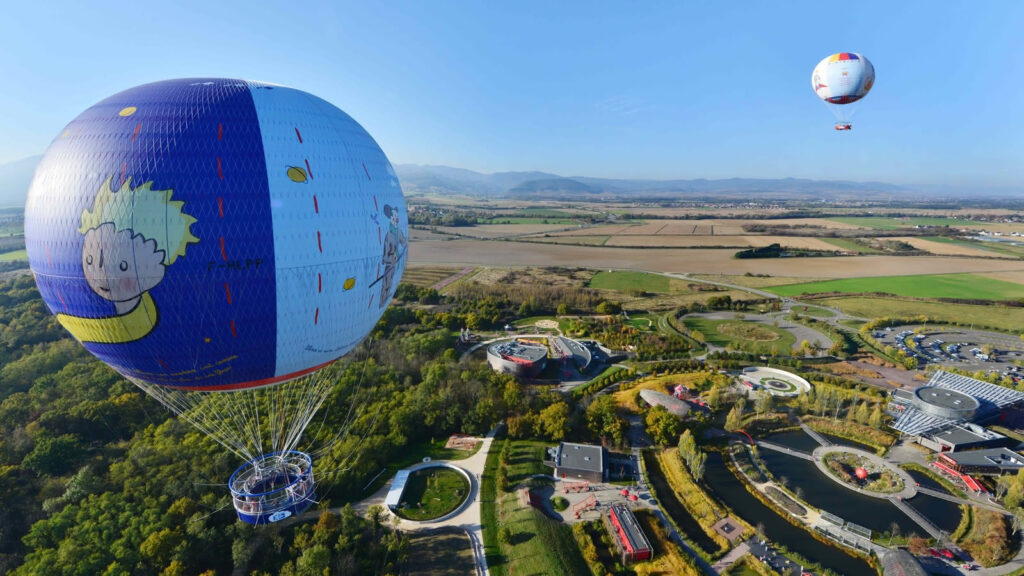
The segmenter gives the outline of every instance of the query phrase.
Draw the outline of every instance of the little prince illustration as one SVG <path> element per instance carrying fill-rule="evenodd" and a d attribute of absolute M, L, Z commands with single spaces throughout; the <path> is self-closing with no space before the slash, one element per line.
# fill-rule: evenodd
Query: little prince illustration
<path fill-rule="evenodd" d="M 132 189 L 131 178 L 126 179 L 116 191 L 112 189 L 112 176 L 101 185 L 91 210 L 83 210 L 78 230 L 84 237 L 81 259 L 85 279 L 92 290 L 100 297 L 113 303 L 116 315 L 99 318 L 92 318 L 58 314 L 57 320 L 81 342 L 122 343 L 141 339 L 152 331 L 159 319 L 158 308 L 148 292 L 163 280 L 167 268 L 184 255 L 189 245 L 200 241 L 189 229 L 196 219 L 183 211 L 184 202 L 171 200 L 173 190 L 154 190 L 152 180 Z"/>

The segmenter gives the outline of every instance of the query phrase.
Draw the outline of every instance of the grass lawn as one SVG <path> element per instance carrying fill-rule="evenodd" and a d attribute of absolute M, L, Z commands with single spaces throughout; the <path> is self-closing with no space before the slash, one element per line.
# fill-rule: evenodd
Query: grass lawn
<path fill-rule="evenodd" d="M 822 303 L 838 308 L 851 315 L 872 318 L 890 317 L 903 318 L 923 315 L 939 322 L 973 323 L 975 328 L 989 328 L 1010 333 L 1019 333 L 1024 323 L 1024 309 L 994 306 L 926 302 L 896 298 L 874 297 L 839 297 L 820 300 Z"/>
<path fill-rule="evenodd" d="M 629 324 L 635 328 L 642 331 L 648 331 L 654 329 L 654 322 L 650 317 L 644 316 L 630 316 Z"/>
<path fill-rule="evenodd" d="M 908 296 L 926 298 L 964 298 L 994 300 L 1005 300 L 1024 298 L 1024 285 L 970 274 L 942 274 L 841 279 L 770 287 L 766 289 L 781 296 L 796 296 L 806 293 L 840 292 L 849 293 L 861 293 L 882 292 L 899 296 Z"/>
<path fill-rule="evenodd" d="M 778 573 L 766 567 L 749 553 L 741 558 L 724 572 L 722 576 L 763 576 L 764 573 L 757 570 L 754 566 L 759 563 L 763 570 L 770 570 L 769 574 L 776 574 Z"/>
<path fill-rule="evenodd" d="M 947 226 L 959 228 L 968 227 L 984 227 L 985 223 L 977 222 L 968 220 L 937 217 L 911 217 L 905 218 L 883 217 L 834 217 L 827 220 L 868 228 L 887 230 L 894 230 L 904 228 L 911 228 L 915 226 Z"/>
<path fill-rule="evenodd" d="M 443 529 L 429 532 L 408 532 L 409 538 L 408 554 L 402 564 L 403 574 L 413 574 L 429 576 L 460 576 L 473 573 L 475 569 L 474 557 L 470 541 L 464 532 L 454 529 Z"/>
<path fill-rule="evenodd" d="M 589 288 L 612 290 L 626 293 L 638 290 L 654 293 L 672 293 L 671 278 L 664 276 L 642 272 L 624 271 L 603 271 L 596 273 L 589 283 Z"/>
<path fill-rule="evenodd" d="M 865 254 L 876 254 L 881 253 L 881 251 L 866 245 L 861 244 L 851 239 L 843 238 L 819 238 L 829 244 L 831 244 L 843 250 Z"/>
<path fill-rule="evenodd" d="M 784 354 L 793 348 L 796 343 L 792 334 L 784 330 L 769 325 L 739 320 L 713 320 L 696 317 L 688 317 L 683 320 L 689 330 L 702 332 L 707 343 L 719 346 L 731 346 L 735 348 L 741 348 L 752 344 L 765 346 L 771 348 L 777 348 L 779 353 Z"/>
<path fill-rule="evenodd" d="M 446 468 L 427 468 L 410 473 L 403 496 L 403 501 L 407 504 L 405 508 L 400 509 L 398 515 L 407 519 L 420 521 L 439 518 L 456 509 L 466 498 L 470 488 L 467 480 L 457 471 Z"/>
<path fill-rule="evenodd" d="M 708 376 L 708 372 L 695 372 L 646 378 L 627 389 L 614 392 L 613 396 L 618 407 L 629 412 L 639 414 L 641 410 L 634 400 L 639 390 L 648 389 L 663 393 L 669 393 L 671 388 L 678 384 L 691 388 L 697 387 L 696 382 L 701 381 Z"/>
<path fill-rule="evenodd" d="M 489 453 L 481 487 L 481 519 L 484 531 L 484 543 L 487 550 L 489 572 L 495 576 L 518 574 L 558 574 L 588 576 L 589 571 L 569 526 L 550 519 L 531 506 L 520 507 L 517 495 L 497 489 L 495 480 L 500 462 L 499 456 L 504 444 L 495 442 Z M 552 470 L 541 463 L 548 443 L 535 441 L 509 441 L 511 445 L 507 468 L 509 480 L 513 486 L 536 474 L 550 474 Z M 498 532 L 503 529 L 509 529 L 508 543 L 499 543 Z"/>
<path fill-rule="evenodd" d="M 813 306 L 806 306 L 801 305 L 793 307 L 793 311 L 803 316 L 808 316 L 816 318 L 830 318 L 835 316 L 835 313 L 831 310 L 824 308 Z"/>
<path fill-rule="evenodd" d="M 27 261 L 27 251 L 24 249 L 21 250 L 13 251 L 12 252 L 0 253 L 0 262 L 23 261 Z"/>

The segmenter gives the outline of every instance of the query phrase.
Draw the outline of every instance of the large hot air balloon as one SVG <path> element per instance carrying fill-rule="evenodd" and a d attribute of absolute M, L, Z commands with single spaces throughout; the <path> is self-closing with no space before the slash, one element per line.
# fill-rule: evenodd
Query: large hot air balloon
<path fill-rule="evenodd" d="M 305 509 L 314 500 L 312 458 L 296 449 L 303 431 L 330 391 L 332 382 L 316 372 L 353 349 L 371 331 L 391 299 L 404 269 L 408 238 L 405 203 L 397 177 L 381 148 L 356 121 L 329 103 L 303 91 L 259 82 L 206 78 L 163 81 L 132 88 L 97 103 L 68 124 L 47 149 L 35 174 L 26 205 L 25 234 L 30 265 L 43 299 L 58 321 L 95 356 L 246 461 L 228 482 L 241 520 L 256 524 L 275 521 Z"/>
<path fill-rule="evenodd" d="M 849 130 L 853 127 L 850 121 L 855 110 L 848 105 L 861 100 L 872 88 L 875 78 L 874 68 L 868 59 L 859 54 L 844 52 L 831 55 L 820 61 L 812 73 L 812 88 L 818 97 L 826 103 L 837 118 L 835 130 Z"/>

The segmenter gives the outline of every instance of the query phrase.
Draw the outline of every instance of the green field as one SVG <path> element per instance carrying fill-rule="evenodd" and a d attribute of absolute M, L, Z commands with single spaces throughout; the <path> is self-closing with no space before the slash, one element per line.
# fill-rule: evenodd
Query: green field
<path fill-rule="evenodd" d="M 806 306 L 800 305 L 793 307 L 793 311 L 801 315 L 817 318 L 830 318 L 835 316 L 835 313 L 831 310 L 824 308 L 813 306 Z"/>
<path fill-rule="evenodd" d="M 1024 285 L 968 274 L 945 274 L 941 275 L 916 275 L 842 279 L 769 287 L 765 289 L 781 296 L 796 296 L 807 294 L 832 292 L 851 293 L 866 293 L 881 292 L 894 295 L 927 298 L 954 298 L 996 300 L 1010 300 L 1024 297 Z"/>
<path fill-rule="evenodd" d="M 967 220 L 937 217 L 911 217 L 905 218 L 883 217 L 832 217 L 827 220 L 868 228 L 887 230 L 895 230 L 903 228 L 911 228 L 915 226 L 946 226 L 959 228 L 972 226 L 981 227 L 984 223 Z"/>
<path fill-rule="evenodd" d="M 851 239 L 841 238 L 819 238 L 825 242 L 831 244 L 843 250 L 861 253 L 862 254 L 873 254 L 882 253 L 879 250 L 859 243 Z"/>
<path fill-rule="evenodd" d="M 502 443 L 494 443 L 489 454 L 484 480 L 488 485 L 481 487 L 482 508 L 481 512 L 485 543 L 488 547 L 489 572 L 495 576 L 519 574 L 558 574 L 586 576 L 590 574 L 569 526 L 546 517 L 541 511 L 529 506 L 521 507 L 516 494 L 496 489 L 496 501 L 486 502 L 495 489 L 490 484 L 499 462 L 496 452 L 501 450 Z M 529 441 L 511 441 L 511 450 L 506 467 L 510 484 L 514 486 L 529 479 L 533 474 L 551 474 L 551 470 L 542 463 L 548 443 Z M 500 530 L 508 530 L 508 542 L 499 542 L 496 533 Z M 495 553 L 495 543 L 499 553 Z"/>
<path fill-rule="evenodd" d="M 23 249 L 22 250 L 12 251 L 13 252 L 0 253 L 0 262 L 23 261 L 27 261 L 27 251 Z"/>
<path fill-rule="evenodd" d="M 752 346 L 760 346 L 765 351 L 776 350 L 778 354 L 787 354 L 796 344 L 795 339 L 791 333 L 773 326 L 739 320 L 713 320 L 697 317 L 688 317 L 683 320 L 689 331 L 698 331 L 704 335 L 707 343 L 718 346 L 730 346 L 736 349 L 742 349 Z"/>
<path fill-rule="evenodd" d="M 447 468 L 438 467 L 418 470 L 410 474 L 402 498 L 407 505 L 396 513 L 403 518 L 419 521 L 439 518 L 455 510 L 468 496 L 470 487 L 468 481 L 457 471 Z"/>
<path fill-rule="evenodd" d="M 622 271 L 603 272 L 596 273 L 589 283 L 589 288 L 612 290 L 627 293 L 639 290 L 652 293 L 668 293 L 673 292 L 671 278 L 664 276 L 642 272 Z"/>
<path fill-rule="evenodd" d="M 837 297 L 820 300 L 821 303 L 838 308 L 851 315 L 868 318 L 879 318 L 883 317 L 902 318 L 924 315 L 938 322 L 958 323 L 969 325 L 973 324 L 975 328 L 990 328 L 1011 333 L 1020 334 L 1024 325 L 1024 308 L 1011 308 L 1000 306 L 975 305 L 917 301 L 898 298 L 872 297 Z"/>

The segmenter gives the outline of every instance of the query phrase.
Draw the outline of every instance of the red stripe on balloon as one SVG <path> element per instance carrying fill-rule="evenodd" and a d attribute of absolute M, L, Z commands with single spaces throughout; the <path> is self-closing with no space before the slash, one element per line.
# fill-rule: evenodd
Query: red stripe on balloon
<path fill-rule="evenodd" d="M 375 211 L 379 211 L 379 209 L 376 197 L 374 194 L 373 198 L 375 207 Z"/>
<path fill-rule="evenodd" d="M 318 293 L 321 292 L 322 292 L 322 277 L 321 273 L 318 273 Z"/>
<path fill-rule="evenodd" d="M 121 183 L 123 183 L 125 179 L 126 169 L 126 163 L 123 163 L 122 165 L 121 176 L 121 180 L 120 178 Z"/>
<path fill-rule="evenodd" d="M 229 285 L 226 281 L 224 284 L 224 286 L 226 294 L 226 298 L 229 305 L 232 304 L 232 298 L 230 290 Z"/>
<path fill-rule="evenodd" d="M 318 324 L 319 308 L 317 308 L 315 312 L 314 320 L 314 324 Z"/>
<path fill-rule="evenodd" d="M 217 137 L 218 141 L 222 140 L 223 138 L 223 127 L 222 123 L 218 123 L 218 133 Z"/>
<path fill-rule="evenodd" d="M 305 159 L 305 164 L 307 169 L 307 173 L 309 177 L 311 180 L 314 178 L 312 173 L 311 170 L 308 159 Z"/>
<path fill-rule="evenodd" d="M 222 168 L 222 162 L 221 157 L 217 157 L 217 171 L 219 179 L 222 180 L 224 179 Z"/>
<path fill-rule="evenodd" d="M 321 369 L 336 361 L 331 360 L 322 364 L 296 372 L 281 376 L 276 376 L 265 379 L 241 383 L 211 386 L 173 386 L 165 385 L 166 388 L 173 388 L 183 390 L 206 391 L 223 391 L 247 389 L 279 383 L 294 379 Z"/>
<path fill-rule="evenodd" d="M 368 308 L 370 308 L 372 305 L 374 296 L 372 293 L 367 307 Z"/>
<path fill-rule="evenodd" d="M 362 162 L 362 166 L 366 175 L 367 175 L 368 180 L 372 181 L 372 179 L 364 162 L 363 164 Z"/>
<path fill-rule="evenodd" d="M 224 217 L 223 205 L 223 201 L 222 197 L 218 197 L 217 201 L 218 203 L 218 209 L 219 217 L 222 218 Z"/>
<path fill-rule="evenodd" d="M 237 334 L 234 320 L 230 320 L 230 325 L 232 336 L 237 338 Z"/>
<path fill-rule="evenodd" d="M 221 237 L 220 240 L 220 249 L 223 260 L 227 260 L 226 252 L 225 247 L 225 242 L 223 237 Z"/>
<path fill-rule="evenodd" d="M 141 123 L 138 123 L 135 128 L 132 136 L 131 141 L 134 142 L 141 129 Z"/>
<path fill-rule="evenodd" d="M 318 248 L 321 253 L 323 252 L 322 248 L 322 244 L 321 233 L 318 229 L 317 234 Z"/>
<path fill-rule="evenodd" d="M 62 305 L 66 310 L 67 306 L 60 292 L 58 290 L 56 293 Z"/>
<path fill-rule="evenodd" d="M 170 366 L 164 361 L 159 357 L 157 357 L 157 360 L 160 365 L 166 369 L 170 369 Z"/>
<path fill-rule="evenodd" d="M 313 198 L 315 213 L 319 213 L 318 203 L 317 196 L 313 194 Z"/>
<path fill-rule="evenodd" d="M 296 126 L 294 129 L 297 136 L 300 144 L 303 143 L 303 142 L 300 131 L 299 130 Z"/>

